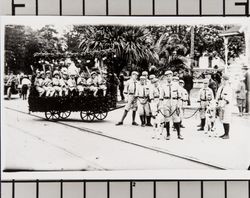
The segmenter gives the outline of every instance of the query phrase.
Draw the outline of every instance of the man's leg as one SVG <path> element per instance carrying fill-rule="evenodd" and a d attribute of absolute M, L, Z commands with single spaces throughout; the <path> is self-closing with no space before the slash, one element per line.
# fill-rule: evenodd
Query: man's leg
<path fill-rule="evenodd" d="M 152 110 L 150 106 L 150 103 L 147 103 L 145 106 L 145 110 L 147 122 L 146 125 L 149 126 L 154 126 L 151 124 Z"/>
<path fill-rule="evenodd" d="M 190 98 L 190 94 L 191 90 L 186 91 L 188 92 L 188 100 L 187 105 L 190 106 L 191 104 Z"/>
<path fill-rule="evenodd" d="M 250 103 L 249 99 L 250 93 L 249 91 L 247 91 L 246 98 L 246 104 L 245 109 L 245 113 L 248 113 L 249 111 L 249 101 Z"/>
<path fill-rule="evenodd" d="M 117 125 L 122 125 L 125 118 L 126 118 L 128 112 L 125 108 L 123 115 L 121 119 L 122 120 L 115 125 L 119 126 Z"/>
<path fill-rule="evenodd" d="M 181 139 L 182 141 L 183 137 L 181 136 L 180 129 L 180 122 L 174 122 L 174 127 L 176 128 L 178 139 Z"/>
<path fill-rule="evenodd" d="M 205 123 L 205 113 L 206 111 L 203 107 L 200 112 L 200 116 L 201 120 L 200 129 L 199 127 L 198 131 L 204 131 Z"/>
<path fill-rule="evenodd" d="M 224 131 L 224 135 L 220 136 L 220 138 L 225 139 L 229 139 L 229 135 L 230 125 L 229 123 L 223 123 Z"/>
<path fill-rule="evenodd" d="M 145 127 L 145 119 L 144 115 L 140 115 L 141 125 L 143 127 Z"/>
<path fill-rule="evenodd" d="M 122 88 L 120 88 L 120 92 L 121 100 L 124 100 L 125 98 L 123 93 L 124 89 Z"/>
<path fill-rule="evenodd" d="M 132 113 L 132 125 L 138 126 L 138 125 L 135 121 L 136 114 L 136 110 L 133 110 Z"/>
<path fill-rule="evenodd" d="M 165 121 L 166 134 L 167 132 L 166 140 L 169 140 L 170 138 L 170 123 L 168 120 L 166 123 Z"/>

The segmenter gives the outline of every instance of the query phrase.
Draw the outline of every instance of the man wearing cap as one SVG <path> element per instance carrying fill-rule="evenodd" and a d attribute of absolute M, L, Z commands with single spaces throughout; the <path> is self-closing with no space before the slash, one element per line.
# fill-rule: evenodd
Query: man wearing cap
<path fill-rule="evenodd" d="M 188 105 L 188 100 L 189 98 L 187 90 L 183 87 L 185 86 L 184 80 L 180 79 L 179 82 L 180 87 L 181 91 L 181 101 L 182 99 L 181 108 L 181 122 L 180 126 L 181 128 L 185 128 L 182 123 L 183 118 L 184 114 L 184 107 Z"/>
<path fill-rule="evenodd" d="M 46 97 L 47 97 L 51 96 L 52 91 L 53 93 L 52 81 L 51 77 L 51 73 L 50 71 L 46 71 L 46 75 L 44 80 L 43 87 L 46 93 Z"/>
<path fill-rule="evenodd" d="M 155 126 L 162 122 L 164 122 L 164 117 L 160 119 L 162 120 L 157 120 L 160 116 L 157 117 L 157 116 L 159 112 L 160 107 L 161 109 L 160 102 L 160 91 L 161 87 L 159 85 L 159 80 L 157 78 L 153 78 L 155 79 L 151 80 L 152 85 L 150 91 L 149 96 L 151 103 L 150 101 L 150 106 L 152 114 L 153 122 L 154 131 L 157 132 L 156 128 L 164 127 L 162 126 L 164 125 L 159 126 Z M 157 135 L 159 135 L 158 133 Z"/>
<path fill-rule="evenodd" d="M 98 77 L 96 72 L 94 71 L 92 71 L 90 75 L 92 76 L 87 80 L 87 84 L 90 88 L 90 89 L 93 93 L 94 96 L 97 96 L 98 88 Z"/>
<path fill-rule="evenodd" d="M 142 77 L 143 75 L 145 77 L 145 81 L 146 85 L 149 85 L 150 84 L 150 80 L 148 79 L 149 75 L 148 77 L 148 72 L 147 71 L 143 71 L 142 73 Z"/>
<path fill-rule="evenodd" d="M 151 81 L 147 78 L 149 78 L 148 73 L 147 71 L 143 71 L 142 74 L 143 77 L 145 77 L 145 83 L 147 91 L 148 92 L 150 92 L 150 90 L 149 90 L 151 86 Z M 151 117 L 152 113 L 150 107 L 149 105 L 149 114 L 151 115 L 147 116 L 146 121 L 146 126 L 152 126 L 151 121 Z M 155 75 L 151 76 L 151 78 L 156 76 L 153 76 Z"/>
<path fill-rule="evenodd" d="M 146 119 L 147 117 L 147 120 L 150 115 L 150 109 L 148 100 L 149 96 L 149 94 L 146 83 L 146 78 L 143 76 L 141 76 L 140 79 L 140 84 L 138 84 L 136 91 L 135 96 L 137 99 L 138 111 L 140 118 L 141 122 L 141 126 L 144 127 L 146 124 Z"/>
<path fill-rule="evenodd" d="M 60 77 L 58 69 L 57 71 L 56 69 L 53 73 L 52 83 L 53 89 L 53 90 L 51 94 L 52 97 L 54 94 L 61 96 L 62 96 L 62 88 L 60 86 Z"/>
<path fill-rule="evenodd" d="M 153 74 L 151 74 L 150 76 L 149 74 L 149 79 L 151 84 L 153 84 L 153 82 L 152 81 L 157 77 Z"/>
<path fill-rule="evenodd" d="M 174 127 L 177 131 L 178 139 L 183 139 L 180 132 L 180 120 L 181 122 L 180 115 L 181 95 L 181 91 L 179 85 L 175 84 L 172 80 L 173 76 L 173 72 L 169 70 L 165 72 L 166 83 L 162 84 L 162 88 L 160 91 L 160 99 L 163 103 L 163 111 L 165 118 L 165 125 L 167 133 L 167 135 L 166 139 L 169 140 L 170 138 L 170 120 L 172 117 Z"/>
<path fill-rule="evenodd" d="M 69 76 L 69 78 L 67 82 L 68 87 L 69 95 L 74 96 L 76 96 L 77 92 L 77 85 L 76 81 L 75 77 L 76 78 L 75 74 L 71 73 Z"/>
<path fill-rule="evenodd" d="M 173 76 L 172 81 L 176 86 L 179 86 L 179 77 L 177 76 Z"/>
<path fill-rule="evenodd" d="M 87 82 L 85 78 L 85 74 L 83 71 L 77 79 L 77 89 L 79 93 L 79 95 L 82 95 L 84 92 L 86 88 L 87 84 Z"/>
<path fill-rule="evenodd" d="M 120 122 L 119 122 L 115 125 L 122 125 L 124 120 L 126 117 L 129 110 L 132 109 L 132 125 L 138 126 L 136 125 L 138 125 L 135 121 L 136 114 L 137 108 L 137 101 L 135 96 L 137 87 L 138 86 L 137 81 L 138 76 L 138 72 L 134 71 L 133 71 L 131 75 L 131 77 L 125 84 L 124 90 L 124 94 L 126 95 L 127 100 L 127 104 L 126 104 L 124 112 Z"/>
<path fill-rule="evenodd" d="M 206 111 L 210 101 L 213 100 L 214 100 L 214 96 L 213 91 L 212 89 L 208 87 L 209 83 L 209 79 L 204 79 L 203 82 L 203 87 L 199 90 L 198 97 L 198 103 L 200 103 L 200 114 L 201 124 L 199 129 L 197 130 L 200 131 L 204 131 L 204 129 L 206 121 Z"/>
<path fill-rule="evenodd" d="M 61 77 L 59 83 L 59 84 L 61 88 L 62 92 L 61 96 L 62 94 L 62 96 L 64 95 L 68 95 L 68 87 L 67 83 L 68 79 L 68 74 L 67 70 L 61 70 L 62 79 Z"/>
<path fill-rule="evenodd" d="M 233 93 L 232 89 L 229 84 L 229 76 L 227 75 L 223 75 L 222 78 L 222 84 L 218 90 L 216 97 L 216 101 L 218 105 L 219 113 L 219 117 L 223 124 L 224 130 L 224 134 L 219 138 L 225 139 L 229 139 L 229 136 L 230 124 L 232 120 L 232 110 L 231 110 L 233 105 L 232 103 L 233 99 L 232 94 Z"/>
<path fill-rule="evenodd" d="M 159 106 L 160 91 L 161 87 L 159 85 L 159 80 L 155 78 L 151 81 L 152 85 L 150 89 L 149 96 L 151 103 L 150 101 L 150 105 L 152 113 L 152 117 L 156 116 Z"/>

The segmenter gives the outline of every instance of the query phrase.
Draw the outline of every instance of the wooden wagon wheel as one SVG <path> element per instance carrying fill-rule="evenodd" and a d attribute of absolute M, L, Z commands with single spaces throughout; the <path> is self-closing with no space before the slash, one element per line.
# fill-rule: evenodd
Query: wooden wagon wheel
<path fill-rule="evenodd" d="M 59 112 L 57 111 L 46 111 L 45 114 L 46 119 L 49 120 L 55 120 L 59 119 Z"/>
<path fill-rule="evenodd" d="M 95 116 L 95 114 L 91 111 L 81 111 L 80 114 L 82 120 L 86 121 L 90 121 L 94 120 Z"/>
<path fill-rule="evenodd" d="M 96 115 L 94 116 L 98 119 L 96 120 L 103 120 L 107 117 L 108 113 L 109 112 L 98 112 L 94 114 Z"/>
<path fill-rule="evenodd" d="M 59 114 L 60 118 L 65 119 L 66 119 L 71 115 L 71 111 L 67 111 L 63 112 L 60 112 Z"/>

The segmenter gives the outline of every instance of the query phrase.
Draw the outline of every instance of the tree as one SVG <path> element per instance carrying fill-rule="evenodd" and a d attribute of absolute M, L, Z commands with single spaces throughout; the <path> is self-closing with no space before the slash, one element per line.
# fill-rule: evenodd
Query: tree
<path fill-rule="evenodd" d="M 139 65 L 144 61 L 153 62 L 157 60 L 157 53 L 155 53 L 153 48 L 150 48 L 150 39 L 151 35 L 149 30 L 145 27 L 133 26 L 86 26 L 84 32 L 81 37 L 82 40 L 79 46 L 83 52 L 89 52 L 93 50 L 108 50 L 112 49 L 115 55 L 114 62 L 115 66 L 115 70 L 118 74 L 125 66 L 132 67 L 132 69 L 140 69 Z"/>

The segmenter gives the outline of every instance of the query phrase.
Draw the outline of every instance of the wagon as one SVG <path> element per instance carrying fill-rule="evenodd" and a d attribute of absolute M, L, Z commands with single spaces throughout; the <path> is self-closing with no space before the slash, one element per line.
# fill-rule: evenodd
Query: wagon
<path fill-rule="evenodd" d="M 87 90 L 84 95 L 78 96 L 59 96 L 51 97 L 39 96 L 34 86 L 31 87 L 30 94 L 28 99 L 29 109 L 30 112 L 44 112 L 46 120 L 50 120 L 55 121 L 60 119 L 63 120 L 67 119 L 71 114 L 73 112 L 80 112 L 80 117 L 83 121 L 104 120 L 107 116 L 109 111 L 116 109 L 116 89 L 117 91 L 116 85 L 111 84 L 111 86 L 108 86 L 106 97 L 100 92 L 97 96 L 93 96 L 93 93 Z"/>

